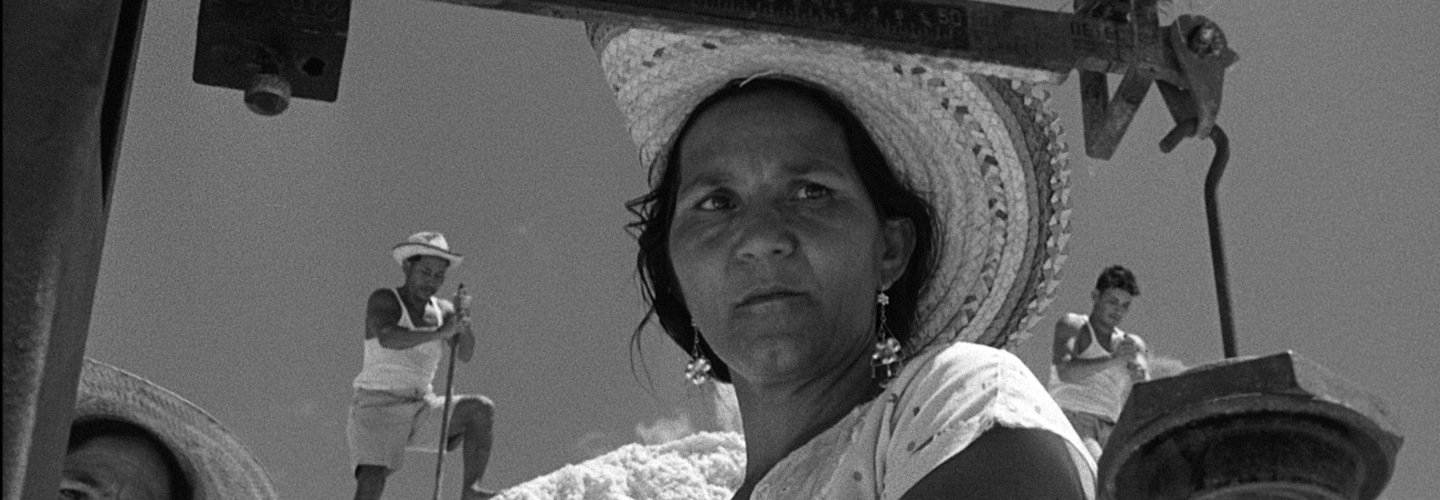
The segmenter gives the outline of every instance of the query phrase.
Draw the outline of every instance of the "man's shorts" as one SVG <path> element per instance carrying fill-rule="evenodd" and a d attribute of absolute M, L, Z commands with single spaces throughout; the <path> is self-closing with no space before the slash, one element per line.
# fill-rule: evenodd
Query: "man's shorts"
<path fill-rule="evenodd" d="M 347 426 L 347 435 L 353 465 L 379 465 L 394 471 L 402 468 L 405 450 L 436 452 L 442 425 L 444 397 L 416 390 L 407 394 L 356 388 L 352 399 Z M 451 409 L 453 419 L 454 404 Z"/>
<path fill-rule="evenodd" d="M 1116 423 L 1108 418 L 1087 412 L 1074 411 L 1061 408 L 1064 414 L 1070 422 L 1094 459 L 1098 462 L 1102 451 L 1114 428 Z"/>

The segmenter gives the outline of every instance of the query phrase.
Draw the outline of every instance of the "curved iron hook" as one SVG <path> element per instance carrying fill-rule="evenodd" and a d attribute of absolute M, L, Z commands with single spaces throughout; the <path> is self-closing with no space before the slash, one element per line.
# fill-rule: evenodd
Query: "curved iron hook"
<path fill-rule="evenodd" d="M 1215 144 L 1215 153 L 1207 173 L 1204 190 L 1204 197 L 1215 287 L 1220 320 L 1224 357 L 1233 358 L 1237 356 L 1237 350 L 1232 309 L 1229 291 L 1228 270 L 1225 259 L 1217 197 L 1218 186 L 1230 156 L 1230 150 L 1228 137 L 1220 126 L 1213 125 L 1209 137 Z M 1174 149 L 1183 138 L 1193 135 L 1197 126 L 1197 120 L 1192 119 L 1179 124 L 1160 141 L 1161 152 L 1168 153 Z"/>

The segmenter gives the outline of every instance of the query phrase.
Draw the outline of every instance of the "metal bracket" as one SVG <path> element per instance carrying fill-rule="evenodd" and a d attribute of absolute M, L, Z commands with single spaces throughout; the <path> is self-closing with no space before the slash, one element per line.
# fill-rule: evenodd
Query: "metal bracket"
<path fill-rule="evenodd" d="M 1108 160 L 1114 153 L 1153 81 L 1158 84 L 1177 123 L 1198 119 L 1197 136 L 1206 137 L 1218 114 L 1224 69 L 1236 59 L 1216 24 L 1198 16 L 1183 16 L 1169 27 L 1159 27 L 1156 0 L 1076 0 L 1075 14 L 965 0 L 437 0 L 442 2 L 566 19 L 678 29 L 713 26 L 764 31 L 1060 73 L 1080 71 L 1087 155 Z M 350 0 L 202 0 L 194 73 L 196 83 L 246 90 L 246 103 L 257 113 L 271 115 L 283 112 L 291 96 L 335 102 L 349 21 Z M 1113 98 L 1106 85 L 1109 72 L 1124 75 Z"/>
<path fill-rule="evenodd" d="M 1117 73 L 1136 65 L 1162 79 L 1179 79 L 1179 74 L 1163 53 L 1159 27 L 1142 28 L 1122 18 L 1087 16 L 970 0 L 477 0 L 435 0 L 446 3 L 575 20 L 676 29 L 711 26 L 771 32 L 807 38 L 836 41 L 886 49 L 1064 73 L 1077 69 Z M 1153 6 L 1157 0 L 1117 0 L 1121 2 Z"/>
<path fill-rule="evenodd" d="M 1195 128 L 1187 137 L 1209 138 L 1216 122 L 1222 100 L 1224 73 L 1226 68 L 1238 61 L 1238 55 L 1229 48 L 1223 32 L 1214 22 L 1202 16 L 1181 15 L 1168 29 L 1166 40 L 1166 54 L 1173 58 L 1183 77 L 1179 82 L 1156 82 L 1177 126 L 1195 120 Z"/>
<path fill-rule="evenodd" d="M 1131 65 L 1124 71 L 1124 75 L 1113 97 L 1109 95 L 1107 72 L 1084 69 L 1079 69 L 1085 143 L 1087 156 L 1107 160 L 1112 157 L 1155 78 L 1154 73 L 1139 65 Z M 1155 34 L 1159 33 L 1157 6 L 1155 1 L 1111 0 L 1076 0 L 1076 16 L 1118 21 L 1131 24 L 1135 30 Z M 1159 36 L 1152 36 L 1151 39 L 1163 45 Z"/>
<path fill-rule="evenodd" d="M 1197 124 L 1183 136 L 1208 138 L 1219 114 L 1225 69 L 1239 58 L 1234 51 L 1230 50 L 1218 25 L 1201 16 L 1183 15 L 1164 29 L 1163 50 L 1168 66 L 1178 70 L 1178 78 L 1158 78 L 1144 67 L 1132 66 L 1127 69 L 1113 96 L 1109 94 L 1106 72 L 1079 69 L 1086 153 L 1093 158 L 1108 160 L 1112 157 L 1153 81 L 1158 86 L 1177 125 L 1193 121 Z M 1077 8 L 1077 14 L 1098 17 L 1115 17 L 1117 12 L 1127 14 L 1137 31 L 1153 29 L 1159 24 L 1153 2 L 1131 2 L 1127 5 L 1124 0 L 1099 0 Z"/>
<path fill-rule="evenodd" d="M 1113 97 L 1108 96 L 1108 79 L 1106 73 L 1080 70 L 1080 83 L 1086 152 L 1090 157 L 1107 160 L 1112 157 L 1154 79 L 1133 68 L 1125 73 Z"/>
<path fill-rule="evenodd" d="M 717 26 L 764 31 L 1063 73 L 1080 71 L 1087 155 L 1101 159 L 1110 159 L 1153 82 L 1158 83 L 1177 122 L 1200 117 L 1199 137 L 1206 137 L 1218 114 L 1223 70 L 1237 58 L 1225 45 L 1223 35 L 1215 24 L 1195 16 L 1183 16 L 1168 28 L 1158 25 L 1157 0 L 1076 0 L 1075 13 L 1052 12 L 971 0 L 776 1 L 772 0 L 436 0 L 443 2 L 567 19 L 681 29 L 698 26 Z M 1124 74 L 1113 97 L 1109 94 L 1107 74 Z"/>
<path fill-rule="evenodd" d="M 244 90 L 246 103 L 256 113 L 269 116 L 284 112 L 291 97 L 334 102 L 337 97 L 347 37 L 351 0 L 201 0 L 193 74 L 194 81 L 199 84 Z"/>

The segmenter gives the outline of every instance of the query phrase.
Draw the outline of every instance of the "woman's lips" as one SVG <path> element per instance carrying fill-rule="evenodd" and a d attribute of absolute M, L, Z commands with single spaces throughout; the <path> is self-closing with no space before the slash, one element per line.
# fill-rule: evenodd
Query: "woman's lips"
<path fill-rule="evenodd" d="M 777 301 L 804 296 L 802 292 L 790 290 L 765 290 L 749 294 L 737 304 L 737 308 L 764 304 Z"/>

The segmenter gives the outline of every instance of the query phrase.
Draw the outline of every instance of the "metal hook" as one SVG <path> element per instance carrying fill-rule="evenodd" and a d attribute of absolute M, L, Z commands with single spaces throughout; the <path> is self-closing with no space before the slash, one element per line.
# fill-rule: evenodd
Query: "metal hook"
<path fill-rule="evenodd" d="M 1209 137 L 1215 144 L 1215 154 L 1210 165 L 1205 182 L 1204 196 L 1212 264 L 1221 329 L 1223 350 L 1225 358 L 1233 358 L 1237 356 L 1237 350 L 1228 279 L 1228 269 L 1224 255 L 1224 250 L 1218 206 L 1217 192 L 1220 181 L 1229 160 L 1230 152 L 1228 137 L 1218 124 L 1210 127 Z M 1176 147 L 1181 140 L 1194 134 L 1198 124 L 1198 119 L 1191 119 L 1179 124 L 1160 141 L 1161 152 L 1168 153 Z"/>

